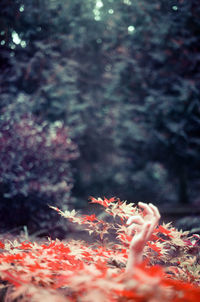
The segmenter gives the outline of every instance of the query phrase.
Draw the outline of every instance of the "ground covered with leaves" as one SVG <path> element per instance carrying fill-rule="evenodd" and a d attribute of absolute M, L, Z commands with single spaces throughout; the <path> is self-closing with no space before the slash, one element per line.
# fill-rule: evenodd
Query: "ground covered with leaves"
<path fill-rule="evenodd" d="M 199 247 L 200 235 L 189 236 L 188 232 L 184 232 L 173 227 L 170 223 L 158 225 L 144 249 L 144 261 L 133 269 L 131 274 L 125 272 L 129 249 L 129 245 L 132 238 L 128 233 L 126 222 L 128 218 L 136 214 L 143 216 L 143 211 L 133 204 L 127 203 L 114 198 L 109 199 L 91 198 L 91 203 L 100 204 L 106 213 L 104 220 L 94 214 L 90 215 L 81 215 L 74 210 L 64 212 L 57 208 L 51 207 L 79 228 L 84 229 L 95 239 L 92 244 L 82 240 L 74 240 L 64 241 L 47 239 L 49 240 L 43 243 L 17 240 L 11 241 L 7 239 L 0 242 L 0 278 L 1 282 L 0 295 L 1 301 L 32 301 L 37 302 L 46 300 L 52 302 L 72 301 L 91 302 L 106 302 L 143 301 L 154 302 L 163 300 L 168 302 L 198 301 L 200 297 L 200 280 Z"/>

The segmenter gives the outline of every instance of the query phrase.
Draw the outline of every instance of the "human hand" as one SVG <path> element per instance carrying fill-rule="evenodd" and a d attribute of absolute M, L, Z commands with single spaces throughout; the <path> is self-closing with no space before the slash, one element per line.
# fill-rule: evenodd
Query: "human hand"
<path fill-rule="evenodd" d="M 126 271 L 132 271 L 133 267 L 137 264 L 139 264 L 142 260 L 142 254 L 144 247 L 146 243 L 150 238 L 154 230 L 157 225 L 160 218 L 160 214 L 157 208 L 157 207 L 150 203 L 151 204 L 147 204 L 140 202 L 138 204 L 141 209 L 143 209 L 143 212 L 144 216 L 138 215 L 133 216 L 129 218 L 127 222 L 129 233 L 131 236 L 133 232 L 135 233 L 132 240 L 130 244 L 130 248 L 127 265 L 126 267 Z"/>

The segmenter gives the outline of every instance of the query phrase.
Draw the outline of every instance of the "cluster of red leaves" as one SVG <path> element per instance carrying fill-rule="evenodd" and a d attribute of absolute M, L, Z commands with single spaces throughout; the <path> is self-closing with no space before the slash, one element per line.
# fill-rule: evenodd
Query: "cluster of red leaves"
<path fill-rule="evenodd" d="M 67 301 L 96 302 L 155 301 L 179 302 L 183 301 L 194 302 L 200 300 L 200 271 L 197 256 L 198 242 L 199 238 L 197 235 L 189 237 L 184 233 L 173 228 L 170 224 L 158 226 L 151 239 L 147 244 L 144 251 L 144 262 L 135 268 L 131 276 L 125 273 L 124 269 L 127 261 L 130 238 L 127 231 L 126 219 L 136 213 L 142 215 L 142 211 L 130 204 L 113 199 L 97 199 L 92 198 L 91 203 L 98 203 L 104 207 L 106 212 L 114 217 L 112 223 L 100 219 L 95 215 L 79 215 L 75 210 L 63 212 L 53 207 L 57 211 L 72 222 L 82 226 L 91 234 L 97 234 L 101 239 L 90 245 L 84 241 L 74 240 L 63 242 L 56 240 L 41 244 L 34 242 L 25 242 L 11 241 L 0 242 L 0 269 L 1 287 L 7 289 L 4 299 L 8 301 L 13 301 L 18 298 L 22 301 L 41 301 L 45 300 L 58 302 Z M 115 232 L 118 241 L 105 241 L 106 236 L 110 239 L 108 230 Z"/>

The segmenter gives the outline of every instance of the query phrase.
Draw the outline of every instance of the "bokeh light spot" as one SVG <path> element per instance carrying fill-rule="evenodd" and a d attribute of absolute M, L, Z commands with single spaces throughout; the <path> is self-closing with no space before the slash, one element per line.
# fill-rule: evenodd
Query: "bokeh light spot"
<path fill-rule="evenodd" d="M 96 3 L 96 7 L 99 8 L 103 7 L 103 4 L 101 0 L 98 0 Z"/>
<path fill-rule="evenodd" d="M 12 39 L 15 44 L 17 44 L 17 45 L 21 43 L 21 40 L 18 34 L 14 31 L 12 33 Z"/>
<path fill-rule="evenodd" d="M 27 44 L 26 45 L 26 41 L 22 40 L 21 43 L 20 43 L 22 48 L 25 48 Z"/>
<path fill-rule="evenodd" d="M 132 4 L 130 0 L 124 0 L 123 2 L 125 3 L 123 4 L 130 5 Z"/>
<path fill-rule="evenodd" d="M 131 33 L 133 33 L 135 31 L 135 27 L 132 25 L 131 24 L 128 28 L 128 32 Z"/>
<path fill-rule="evenodd" d="M 108 12 L 109 14 L 113 14 L 114 12 L 114 10 L 113 9 L 109 9 Z"/>
<path fill-rule="evenodd" d="M 21 5 L 19 9 L 20 12 L 23 12 L 24 10 L 24 5 Z"/>
<path fill-rule="evenodd" d="M 173 7 L 172 5 L 172 9 L 175 11 L 179 10 L 178 9 L 178 7 L 174 5 Z"/>

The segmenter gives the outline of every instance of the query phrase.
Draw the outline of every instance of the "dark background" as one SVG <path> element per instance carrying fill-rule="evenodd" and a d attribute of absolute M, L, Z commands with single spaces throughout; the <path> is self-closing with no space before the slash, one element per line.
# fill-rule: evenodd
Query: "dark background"
<path fill-rule="evenodd" d="M 51 230 L 63 227 L 62 223 L 57 223 L 57 215 L 47 208 L 49 204 L 65 209 L 74 207 L 82 209 L 87 206 L 89 196 L 116 196 L 131 202 L 151 202 L 173 214 L 177 208 L 184 208 L 187 215 L 191 210 L 198 214 L 200 207 L 200 174 L 199 170 L 200 130 L 200 8 L 198 0 L 136 0 L 14 0 L 1 0 L 0 5 L 0 178 L 0 212 L 1 230 L 17 229 L 25 225 L 31 233 L 46 229 Z"/>

